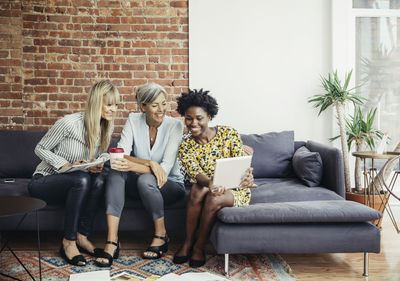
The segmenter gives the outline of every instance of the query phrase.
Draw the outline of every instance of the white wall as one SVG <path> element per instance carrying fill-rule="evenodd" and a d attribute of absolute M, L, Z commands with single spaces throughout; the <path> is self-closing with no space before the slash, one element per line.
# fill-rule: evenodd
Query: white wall
<path fill-rule="evenodd" d="M 327 139 L 332 136 L 332 111 L 329 110 L 317 118 L 317 110 L 307 103 L 307 98 L 322 91 L 320 84 L 320 75 L 324 75 L 331 70 L 331 8 L 329 0 L 289 0 L 285 1 L 259 0 L 189 0 L 189 87 L 209 89 L 220 105 L 220 111 L 213 124 L 230 125 L 236 128 L 242 133 L 261 133 L 273 131 L 294 130 L 296 140 L 314 140 L 329 144 Z"/>

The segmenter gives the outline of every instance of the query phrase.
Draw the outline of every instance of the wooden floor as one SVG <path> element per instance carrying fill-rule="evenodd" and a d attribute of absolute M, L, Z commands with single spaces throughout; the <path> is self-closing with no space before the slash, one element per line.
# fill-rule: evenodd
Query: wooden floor
<path fill-rule="evenodd" d="M 391 280 L 396 281 L 400 281 L 400 233 L 398 235 L 386 214 L 382 224 L 381 249 L 381 254 L 369 254 L 369 277 L 363 277 L 363 253 L 341 254 L 283 254 L 281 255 L 288 263 L 299 280 L 309 281 L 318 280 L 358 280 L 381 281 Z M 123 249 L 145 249 L 151 240 L 146 233 L 137 232 L 133 233 L 129 232 L 124 232 L 120 234 Z M 11 245 L 13 249 L 20 250 L 36 250 L 36 234 L 33 232 L 17 232 L 15 233 L 4 233 L 7 235 L 12 235 L 14 240 Z M 59 248 L 62 234 L 58 232 L 41 232 L 41 248 L 44 250 L 54 250 Z M 170 248 L 173 251 L 177 250 L 183 238 L 182 234 L 172 233 Z M 91 239 L 97 246 L 102 247 L 105 240 L 105 233 L 95 233 Z M 399 224 L 400 222 L 400 205 L 396 217 Z M 212 246 L 208 244 L 207 251 L 209 252 L 213 251 Z"/>
<path fill-rule="evenodd" d="M 305 281 L 322 280 L 326 281 L 331 280 L 357 280 L 380 281 L 400 281 L 400 233 L 398 234 L 386 213 L 382 222 L 381 243 L 381 254 L 369 254 L 369 277 L 362 276 L 363 270 L 363 253 L 329 254 L 282 254 L 283 259 L 289 264 L 297 278 Z M 400 205 L 396 211 L 396 219 L 398 226 L 400 223 Z"/>

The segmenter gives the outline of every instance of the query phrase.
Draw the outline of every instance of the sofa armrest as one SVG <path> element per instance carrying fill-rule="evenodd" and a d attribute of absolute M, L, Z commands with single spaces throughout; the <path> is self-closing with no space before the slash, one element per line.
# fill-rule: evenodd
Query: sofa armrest
<path fill-rule="evenodd" d="M 345 198 L 344 173 L 343 162 L 342 155 L 339 149 L 332 147 L 319 143 L 312 141 L 307 141 L 306 146 L 310 151 L 319 153 L 321 157 L 323 164 L 323 174 L 322 181 L 321 185 L 335 192 L 339 195 Z"/>

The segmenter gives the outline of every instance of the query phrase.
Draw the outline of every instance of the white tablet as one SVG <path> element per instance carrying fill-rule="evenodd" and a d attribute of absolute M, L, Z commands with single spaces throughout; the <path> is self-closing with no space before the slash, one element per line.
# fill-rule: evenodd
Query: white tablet
<path fill-rule="evenodd" d="M 227 158 L 217 159 L 215 168 L 213 181 L 214 185 L 219 186 L 223 186 L 227 188 L 236 188 L 241 184 L 242 180 L 246 173 L 246 170 L 250 168 L 251 164 L 252 156 L 246 156 Z"/>

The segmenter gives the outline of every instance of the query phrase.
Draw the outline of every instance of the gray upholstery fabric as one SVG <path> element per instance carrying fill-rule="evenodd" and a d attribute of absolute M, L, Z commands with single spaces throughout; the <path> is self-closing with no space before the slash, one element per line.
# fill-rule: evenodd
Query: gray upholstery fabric
<path fill-rule="evenodd" d="M 381 213 L 373 209 L 361 204 L 355 202 L 343 200 L 329 200 L 327 201 L 290 202 L 274 203 L 261 203 L 240 208 L 230 207 L 225 207 L 218 212 L 218 219 L 226 223 L 243 223 L 247 224 L 256 223 L 287 223 L 334 222 L 361 222 L 378 219 L 382 217 Z"/>
<path fill-rule="evenodd" d="M 367 252 L 380 253 L 380 230 L 376 227 L 367 222 L 357 223 L 326 223 L 284 224 L 227 224 L 217 221 L 212 230 L 210 239 L 216 250 L 220 254 L 228 253 L 232 254 L 241 253 L 246 253 L 250 254 L 257 253 L 329 253 L 352 252 Z"/>
<path fill-rule="evenodd" d="M 311 152 L 304 146 L 296 150 L 293 157 L 292 162 L 293 169 L 297 177 L 306 185 L 310 187 L 319 186 L 321 182 L 323 174 L 323 165 L 322 160 L 318 152 Z"/>
<path fill-rule="evenodd" d="M 310 151 L 319 153 L 323 162 L 323 177 L 321 182 L 321 186 L 325 187 L 335 192 L 341 196 L 341 197 L 345 198 L 344 179 L 344 174 L 343 161 L 341 152 L 337 148 L 331 147 L 312 141 L 308 141 L 306 146 Z"/>
<path fill-rule="evenodd" d="M 250 204 L 263 203 L 286 202 L 325 200 L 343 200 L 343 198 L 334 192 L 323 187 L 306 187 L 299 179 L 290 179 L 256 179 L 255 182 L 259 187 L 252 189 L 251 201 Z"/>
<path fill-rule="evenodd" d="M 34 150 L 37 144 L 46 132 L 17 131 L 5 130 L 0 130 L 0 160 L 0 178 L 30 178 L 32 175 L 36 166 L 40 163 L 40 159 L 35 155 Z M 15 157 L 10 156 L 11 151 L 15 153 Z"/>
<path fill-rule="evenodd" d="M 251 146 L 254 150 L 253 158 L 252 160 L 253 174 L 255 178 L 262 178 L 266 177 L 273 178 L 284 178 L 291 174 L 292 170 L 291 166 L 291 162 L 294 152 L 294 131 L 284 131 L 282 132 L 274 132 L 258 135 L 260 134 L 241 135 L 242 140 L 245 145 Z"/>
<path fill-rule="evenodd" d="M 30 178 L 10 178 L 12 179 L 1 178 L 0 181 L 0 196 L 30 196 L 27 188 L 29 181 L 30 183 Z M 10 180 L 14 182 L 6 182 L 6 180 Z"/>

